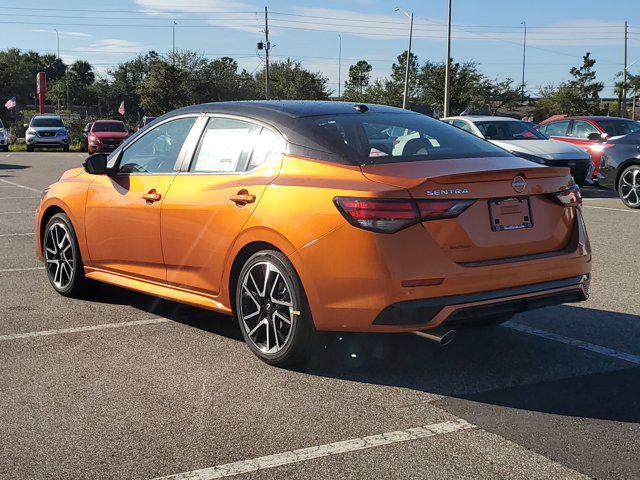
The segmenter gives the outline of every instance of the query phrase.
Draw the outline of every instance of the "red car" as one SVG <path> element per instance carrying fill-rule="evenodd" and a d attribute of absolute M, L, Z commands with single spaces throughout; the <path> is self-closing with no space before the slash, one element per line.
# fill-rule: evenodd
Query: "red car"
<path fill-rule="evenodd" d="M 129 132 L 122 121 L 114 120 L 97 120 L 92 124 L 88 124 L 83 131 L 83 137 L 82 142 L 83 150 L 86 145 L 86 151 L 92 154 L 98 152 L 109 152 L 114 150 L 129 136 Z"/>
<path fill-rule="evenodd" d="M 610 138 L 622 136 L 640 130 L 640 122 L 618 117 L 594 116 L 577 116 L 573 117 L 557 115 L 549 118 L 540 123 L 538 127 L 541 132 L 552 139 L 568 142 L 578 146 L 590 153 L 591 159 L 595 165 L 594 178 L 597 179 L 605 141 Z"/>

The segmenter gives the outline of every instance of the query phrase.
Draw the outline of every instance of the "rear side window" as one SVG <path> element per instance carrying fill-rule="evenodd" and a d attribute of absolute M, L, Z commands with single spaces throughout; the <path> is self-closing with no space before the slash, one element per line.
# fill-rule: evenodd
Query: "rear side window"
<path fill-rule="evenodd" d="M 356 163 L 381 163 L 481 157 L 492 157 L 511 156 L 507 152 L 478 137 L 469 135 L 450 125 L 426 116 L 414 113 L 363 113 L 316 117 L 312 117 L 307 121 L 312 121 L 326 142 L 333 144 L 337 152 L 347 156 Z"/>
<path fill-rule="evenodd" d="M 553 122 L 547 125 L 546 130 L 544 133 L 548 136 L 566 136 L 568 127 L 570 122 L 567 120 L 562 120 L 564 121 Z"/>
<path fill-rule="evenodd" d="M 473 134 L 475 135 L 475 133 L 472 128 L 466 121 L 460 120 L 454 120 L 452 124 L 456 127 Z"/>

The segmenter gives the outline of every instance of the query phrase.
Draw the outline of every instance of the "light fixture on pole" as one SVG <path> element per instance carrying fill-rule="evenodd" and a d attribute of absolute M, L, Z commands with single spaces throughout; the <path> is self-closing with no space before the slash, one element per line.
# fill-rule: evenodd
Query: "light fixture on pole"
<path fill-rule="evenodd" d="M 409 71 L 411 56 L 412 37 L 413 23 L 413 12 L 409 13 L 400 7 L 396 7 L 393 11 L 399 11 L 406 15 L 410 19 L 409 32 L 409 36 L 407 53 L 406 58 L 405 78 L 403 98 L 402 108 L 406 109 L 407 107 L 408 85 L 409 81 Z"/>

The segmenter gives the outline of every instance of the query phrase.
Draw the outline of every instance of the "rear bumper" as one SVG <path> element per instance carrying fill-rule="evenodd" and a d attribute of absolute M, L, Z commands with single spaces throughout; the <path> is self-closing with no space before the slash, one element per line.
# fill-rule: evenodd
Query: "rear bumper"
<path fill-rule="evenodd" d="M 491 317 L 511 315 L 528 310 L 570 302 L 579 302 L 588 299 L 589 275 L 583 275 L 564 279 L 516 287 L 464 295 L 459 295 L 406 301 L 393 304 L 385 308 L 374 320 L 374 325 L 413 326 L 424 328 L 434 328 L 443 324 L 449 325 L 470 324 L 484 320 Z"/>

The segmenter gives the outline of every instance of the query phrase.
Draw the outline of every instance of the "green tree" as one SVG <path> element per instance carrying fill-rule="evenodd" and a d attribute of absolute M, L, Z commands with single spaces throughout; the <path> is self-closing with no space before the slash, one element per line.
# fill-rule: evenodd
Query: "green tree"
<path fill-rule="evenodd" d="M 350 66 L 349 69 L 348 80 L 345 82 L 343 96 L 344 101 L 359 102 L 366 101 L 365 91 L 369 86 L 372 67 L 366 60 L 360 60 L 355 64 Z"/>
<path fill-rule="evenodd" d="M 283 61 L 275 62 L 270 65 L 270 95 L 272 99 L 327 100 L 332 92 L 328 89 L 327 85 L 328 79 L 319 73 L 313 73 L 303 68 L 300 62 L 289 59 Z M 264 99 L 264 92 L 265 70 L 258 72 L 255 78 L 257 83 L 262 90 L 261 95 Z"/>

